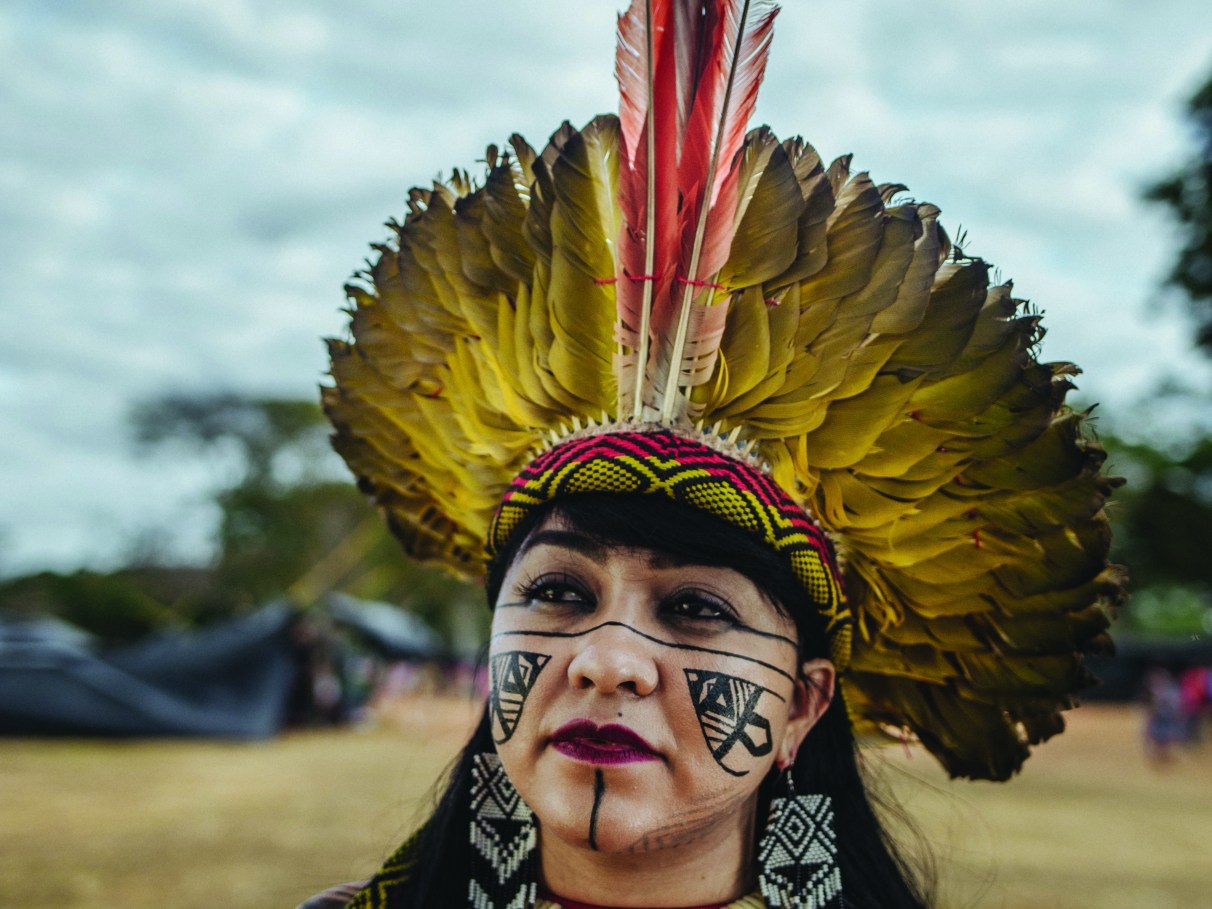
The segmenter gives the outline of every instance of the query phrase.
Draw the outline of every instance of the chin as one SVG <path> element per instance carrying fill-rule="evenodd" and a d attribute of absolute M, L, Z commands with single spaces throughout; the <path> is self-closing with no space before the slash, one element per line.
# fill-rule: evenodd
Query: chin
<path fill-rule="evenodd" d="M 657 787 L 638 785 L 636 780 L 625 781 L 607 774 L 606 793 L 597 799 L 589 778 L 573 786 L 559 787 L 549 786 L 529 803 L 537 818 L 543 837 L 552 837 L 573 848 L 589 850 L 605 855 L 639 855 L 684 847 L 737 834 L 744 837 L 743 830 L 750 830 L 757 799 L 732 801 L 726 805 L 713 799 L 704 800 L 702 809 L 688 808 L 668 792 L 661 792 Z"/>
<path fill-rule="evenodd" d="M 615 812 L 602 812 L 591 828 L 584 815 L 561 811 L 541 811 L 536 811 L 542 838 L 552 837 L 573 848 L 595 852 L 605 855 L 632 855 L 651 851 L 650 834 L 662 824 L 656 817 L 636 817 L 633 811 L 630 817 L 617 816 Z"/>
<path fill-rule="evenodd" d="M 725 839 L 750 837 L 757 806 L 757 772 L 752 777 L 715 779 L 724 775 L 710 767 L 666 763 L 659 760 L 617 764 L 597 764 L 571 759 L 551 749 L 542 749 L 530 760 L 509 761 L 522 755 L 507 752 L 503 757 L 506 768 L 522 796 L 537 817 L 544 838 L 553 838 L 568 847 L 595 851 L 604 855 L 640 855 Z"/>

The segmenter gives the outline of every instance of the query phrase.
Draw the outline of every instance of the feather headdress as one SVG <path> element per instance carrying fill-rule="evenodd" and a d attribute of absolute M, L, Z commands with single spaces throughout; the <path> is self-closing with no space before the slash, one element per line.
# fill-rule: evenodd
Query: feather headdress
<path fill-rule="evenodd" d="M 482 184 L 457 171 L 449 181 L 410 193 L 407 215 L 365 273 L 348 287 L 353 340 L 330 342 L 334 386 L 323 392 L 339 450 L 411 555 L 478 574 L 485 543 L 504 526 L 499 505 L 525 474 L 534 490 L 536 452 L 563 458 L 577 439 L 669 434 L 751 467 L 827 532 L 844 560 L 845 607 L 835 604 L 843 687 L 859 729 L 910 731 L 955 775 L 1001 779 L 1017 770 L 1033 745 L 1063 728 L 1060 713 L 1088 681 L 1080 653 L 1105 647 L 1109 610 L 1122 595 L 1122 576 L 1107 561 L 1109 530 L 1103 507 L 1116 482 L 1100 473 L 1105 454 L 1083 432 L 1084 417 L 1063 404 L 1075 366 L 1037 362 L 1040 321 L 1006 284 L 990 284 L 988 266 L 951 245 L 932 204 L 898 201 L 905 188 L 851 172 L 848 156 L 826 166 L 808 143 L 746 128 L 765 64 L 776 9 L 744 0 L 636 0 L 620 18 L 616 73 L 622 96 L 620 116 L 598 116 L 579 131 L 564 123 L 540 154 L 515 134 L 506 153 L 490 146 Z M 837 575 L 831 559 L 822 555 L 801 576 Z"/>

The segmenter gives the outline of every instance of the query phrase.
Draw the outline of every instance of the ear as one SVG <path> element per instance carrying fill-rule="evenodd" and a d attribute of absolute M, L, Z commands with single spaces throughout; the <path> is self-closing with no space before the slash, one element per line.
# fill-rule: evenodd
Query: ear
<path fill-rule="evenodd" d="M 796 682 L 789 708 L 788 720 L 776 759 L 776 765 L 781 770 L 793 765 L 797 753 L 807 734 L 825 712 L 832 700 L 836 681 L 836 672 L 832 663 L 824 658 L 805 661 Z"/>

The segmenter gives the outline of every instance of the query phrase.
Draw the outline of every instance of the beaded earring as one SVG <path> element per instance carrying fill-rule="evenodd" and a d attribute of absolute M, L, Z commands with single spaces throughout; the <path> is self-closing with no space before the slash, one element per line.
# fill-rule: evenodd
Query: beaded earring
<path fill-rule="evenodd" d="M 821 794 L 796 794 L 791 772 L 787 769 L 784 773 L 786 793 L 772 799 L 769 818 L 760 842 L 758 853 L 760 890 L 769 909 L 834 909 L 841 906 L 842 881 L 837 859 L 837 844 L 831 797 Z"/>

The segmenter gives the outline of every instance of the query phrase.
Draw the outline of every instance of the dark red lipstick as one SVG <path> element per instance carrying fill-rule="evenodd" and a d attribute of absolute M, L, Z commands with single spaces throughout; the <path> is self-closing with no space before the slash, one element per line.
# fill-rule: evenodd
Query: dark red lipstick
<path fill-rule="evenodd" d="M 565 724 L 554 733 L 550 740 L 553 748 L 565 756 L 593 764 L 620 764 L 644 761 L 661 760 L 658 752 L 641 737 L 627 727 L 616 724 L 598 726 L 589 720 L 579 719 Z"/>

